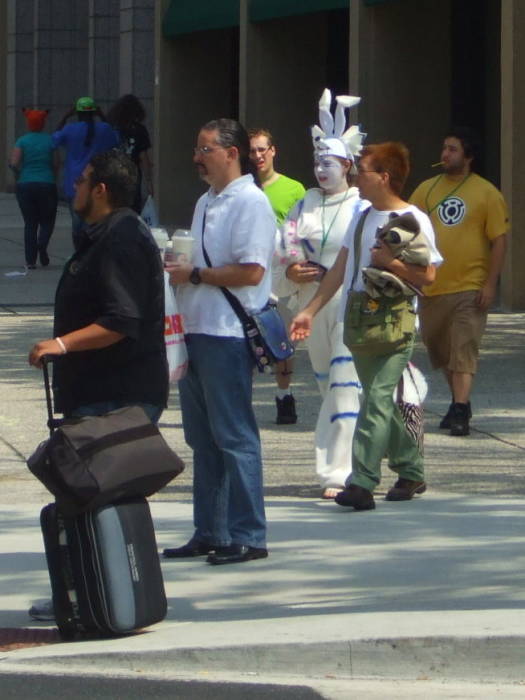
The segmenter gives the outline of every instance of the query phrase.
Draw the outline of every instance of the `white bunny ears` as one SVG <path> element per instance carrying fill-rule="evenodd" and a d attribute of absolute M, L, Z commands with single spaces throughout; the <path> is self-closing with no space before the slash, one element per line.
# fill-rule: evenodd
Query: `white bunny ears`
<path fill-rule="evenodd" d="M 332 96 L 329 89 L 325 89 L 319 101 L 319 117 L 320 127 L 316 125 L 311 128 L 314 151 L 317 155 L 333 155 L 354 161 L 362 149 L 362 142 L 366 134 L 362 133 L 356 124 L 345 131 L 346 121 L 345 110 L 357 105 L 362 101 L 360 97 L 341 95 L 336 97 L 335 121 L 330 110 L 332 101 Z"/>

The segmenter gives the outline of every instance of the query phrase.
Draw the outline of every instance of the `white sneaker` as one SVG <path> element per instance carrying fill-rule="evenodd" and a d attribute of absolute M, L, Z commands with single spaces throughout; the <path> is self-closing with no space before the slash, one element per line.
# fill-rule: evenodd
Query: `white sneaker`
<path fill-rule="evenodd" d="M 40 621 L 54 621 L 55 619 L 54 609 L 52 600 L 46 599 L 41 599 L 33 602 L 31 607 L 28 612 L 29 616 L 35 620 Z"/>

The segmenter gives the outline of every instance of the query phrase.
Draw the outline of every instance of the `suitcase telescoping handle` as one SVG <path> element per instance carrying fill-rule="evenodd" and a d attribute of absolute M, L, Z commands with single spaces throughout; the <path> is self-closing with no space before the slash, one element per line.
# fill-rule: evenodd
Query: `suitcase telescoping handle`
<path fill-rule="evenodd" d="M 53 417 L 53 409 L 51 391 L 49 378 L 48 363 L 52 360 L 51 356 L 47 355 L 42 357 L 42 365 L 46 398 L 47 411 L 48 415 L 47 428 L 48 426 L 51 436 L 53 431 L 63 423 L 62 419 L 57 419 Z"/>

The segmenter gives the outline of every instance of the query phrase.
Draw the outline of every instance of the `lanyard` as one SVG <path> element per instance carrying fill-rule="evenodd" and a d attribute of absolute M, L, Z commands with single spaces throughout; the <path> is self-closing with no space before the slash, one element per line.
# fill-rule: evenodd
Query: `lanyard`
<path fill-rule="evenodd" d="M 348 197 L 349 189 L 345 195 L 345 197 L 341 201 L 333 218 L 327 230 L 325 230 L 325 198 L 326 196 L 323 192 L 322 209 L 322 238 L 320 252 L 320 259 L 329 235 L 334 224 L 345 201 L 347 201 Z"/>
<path fill-rule="evenodd" d="M 439 201 L 431 208 L 429 204 L 429 198 L 432 192 L 437 185 L 440 181 L 442 179 L 443 175 L 438 176 L 438 177 L 432 185 L 427 194 L 425 198 L 425 204 L 429 217 L 435 209 L 436 209 L 455 193 L 456 193 L 469 177 L 470 177 L 471 173 L 469 172 L 460 183 L 447 194 L 444 198 Z"/>
<path fill-rule="evenodd" d="M 361 254 L 361 247 L 362 237 L 365 221 L 372 207 L 369 207 L 362 212 L 357 224 L 354 236 L 354 269 L 349 291 L 353 290 L 359 270 L 359 266 Z"/>

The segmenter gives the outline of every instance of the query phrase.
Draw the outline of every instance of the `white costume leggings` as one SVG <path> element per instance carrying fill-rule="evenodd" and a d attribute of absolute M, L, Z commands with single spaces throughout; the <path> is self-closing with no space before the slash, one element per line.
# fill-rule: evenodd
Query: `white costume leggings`
<path fill-rule="evenodd" d="M 359 399 L 361 388 L 350 352 L 343 343 L 343 323 L 336 320 L 340 301 L 338 294 L 314 318 L 312 332 L 306 343 L 312 365 L 323 400 L 317 422 L 315 434 L 316 470 L 322 488 L 333 487 L 343 488 L 346 480 L 351 472 L 351 455 L 353 435 L 360 404 Z"/>

